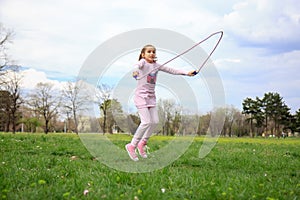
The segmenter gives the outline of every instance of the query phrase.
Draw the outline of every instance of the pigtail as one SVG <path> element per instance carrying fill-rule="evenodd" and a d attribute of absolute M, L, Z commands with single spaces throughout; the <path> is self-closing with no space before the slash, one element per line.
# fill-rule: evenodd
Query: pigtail
<path fill-rule="evenodd" d="M 142 58 L 142 53 L 140 53 L 138 61 L 139 60 L 143 59 Z"/>

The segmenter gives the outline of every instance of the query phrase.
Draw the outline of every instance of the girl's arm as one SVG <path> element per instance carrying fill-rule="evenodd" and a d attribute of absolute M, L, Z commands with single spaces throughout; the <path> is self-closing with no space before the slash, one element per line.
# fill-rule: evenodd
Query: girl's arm
<path fill-rule="evenodd" d="M 133 78 L 137 79 L 139 75 L 139 70 L 142 69 L 143 69 L 145 62 L 145 60 L 143 59 L 139 60 L 134 66 L 134 68 L 137 70 L 133 71 L 132 75 L 133 77 Z"/>
<path fill-rule="evenodd" d="M 195 72 L 194 74 L 195 70 L 191 71 L 188 72 L 183 70 L 177 69 L 172 68 L 164 66 L 160 66 L 159 70 L 164 71 L 164 72 L 176 75 L 181 75 L 194 76 L 195 74 Z"/>
<path fill-rule="evenodd" d="M 146 61 L 143 59 L 139 60 L 134 66 L 134 68 L 141 69 L 143 68 Z"/>

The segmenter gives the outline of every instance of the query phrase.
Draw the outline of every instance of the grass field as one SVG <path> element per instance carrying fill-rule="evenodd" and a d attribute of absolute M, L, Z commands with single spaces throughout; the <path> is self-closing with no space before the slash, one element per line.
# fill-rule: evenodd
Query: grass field
<path fill-rule="evenodd" d="M 202 159 L 197 156 L 204 138 L 196 138 L 184 155 L 168 166 L 162 169 L 147 173 L 128 173 L 115 170 L 108 167 L 95 159 L 86 149 L 77 135 L 65 134 L 22 134 L 0 133 L 0 147 L 1 151 L 0 162 L 0 199 L 125 199 L 140 200 L 149 199 L 153 200 L 166 199 L 260 199 L 300 199 L 300 139 L 294 138 L 281 139 L 271 138 L 266 139 L 262 138 L 253 139 L 247 138 L 219 138 L 218 142 L 209 155 Z M 153 136 L 149 144 L 152 150 L 158 149 L 166 141 L 171 139 L 167 137 Z M 122 148 L 130 140 L 130 136 L 124 135 L 113 135 L 109 138 Z"/>

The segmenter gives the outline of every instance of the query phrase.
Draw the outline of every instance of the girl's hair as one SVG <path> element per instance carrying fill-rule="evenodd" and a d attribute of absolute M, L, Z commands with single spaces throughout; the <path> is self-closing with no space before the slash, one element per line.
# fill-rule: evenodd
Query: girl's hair
<path fill-rule="evenodd" d="M 139 60 L 141 60 L 143 58 L 142 56 L 143 52 L 144 54 L 146 50 L 148 48 L 154 48 L 156 51 L 156 49 L 153 45 L 149 44 L 147 45 L 146 45 L 143 47 L 139 56 Z"/>

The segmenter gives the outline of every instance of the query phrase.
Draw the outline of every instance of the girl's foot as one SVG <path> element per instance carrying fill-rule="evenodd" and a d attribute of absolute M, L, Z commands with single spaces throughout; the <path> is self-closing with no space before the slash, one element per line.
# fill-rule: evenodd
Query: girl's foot
<path fill-rule="evenodd" d="M 145 149 L 147 142 L 143 140 L 141 140 L 138 144 L 137 148 L 139 153 L 142 158 L 147 158 L 147 152 L 146 154 Z"/>
<path fill-rule="evenodd" d="M 139 160 L 137 154 L 135 152 L 136 147 L 135 147 L 130 143 L 126 145 L 125 146 L 125 147 L 127 151 L 130 158 L 134 161 L 138 161 Z"/>

